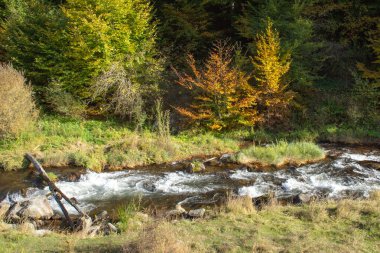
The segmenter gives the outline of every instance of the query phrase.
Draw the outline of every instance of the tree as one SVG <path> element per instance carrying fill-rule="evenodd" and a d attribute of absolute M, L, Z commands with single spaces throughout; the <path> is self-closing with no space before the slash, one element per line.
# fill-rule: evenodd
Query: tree
<path fill-rule="evenodd" d="M 63 11 L 68 20 L 67 36 L 69 37 L 69 43 L 68 50 L 64 53 L 70 62 L 69 69 L 66 76 L 66 82 L 72 91 L 84 98 L 92 96 L 88 87 L 91 83 L 93 79 L 100 75 L 103 71 L 107 71 L 115 62 L 121 62 L 127 73 L 130 82 L 151 85 L 157 83 L 157 73 L 160 69 L 155 48 L 156 30 L 156 25 L 152 20 L 152 8 L 147 0 L 111 0 L 107 1 L 99 0 L 68 0 L 63 7 Z"/>
<path fill-rule="evenodd" d="M 236 20 L 236 26 L 240 33 L 240 35 L 248 41 L 248 48 L 253 55 L 257 49 L 255 42 L 256 34 L 265 29 L 269 17 L 273 23 L 273 25 L 280 32 L 283 52 L 292 54 L 292 65 L 289 72 L 289 78 L 291 79 L 292 87 L 301 90 L 308 86 L 312 85 L 314 79 L 316 79 L 317 71 L 320 67 L 322 59 L 316 54 L 317 50 L 321 48 L 323 44 L 314 40 L 313 28 L 314 26 L 311 20 L 305 17 L 304 12 L 309 5 L 309 1 L 299 0 L 248 0 L 241 16 Z"/>
<path fill-rule="evenodd" d="M 268 18 L 267 22 L 267 26 L 264 32 L 258 34 L 256 38 L 256 47 L 257 49 L 256 54 L 252 60 L 254 68 L 254 77 L 262 93 L 260 105 L 262 106 L 265 117 L 265 123 L 271 126 L 277 123 L 276 120 L 281 120 L 283 117 L 290 102 L 295 95 L 291 92 L 286 90 L 288 85 L 284 80 L 284 76 L 289 71 L 290 65 L 290 56 L 280 57 L 280 42 L 279 33 L 273 28 L 273 24 Z"/>
<path fill-rule="evenodd" d="M 1 29 L 0 37 L 1 41 L 0 46 L 4 53 L 3 61 L 11 61 L 15 68 L 25 71 L 25 75 L 37 87 L 36 91 L 39 92 L 52 80 L 60 80 L 65 74 L 64 66 L 66 62 L 64 55 L 67 43 L 64 33 L 66 25 L 66 20 L 59 8 L 56 6 L 40 0 L 27 0 L 23 1 L 13 0 L 5 0 L 5 13 L 6 18 L 1 23 Z"/>
<path fill-rule="evenodd" d="M 177 83 L 191 92 L 193 96 L 193 101 L 187 108 L 179 107 L 176 108 L 180 114 L 190 120 L 191 123 L 195 123 L 213 130 L 229 129 L 241 126 L 254 126 L 260 119 L 255 106 L 258 95 L 257 91 L 249 85 L 248 80 L 251 78 L 236 68 L 232 66 L 233 52 L 233 48 L 225 43 L 220 42 L 214 45 L 202 70 L 197 69 L 195 59 L 190 55 L 188 59 L 188 64 L 191 70 L 192 74 L 178 74 L 179 79 Z"/>

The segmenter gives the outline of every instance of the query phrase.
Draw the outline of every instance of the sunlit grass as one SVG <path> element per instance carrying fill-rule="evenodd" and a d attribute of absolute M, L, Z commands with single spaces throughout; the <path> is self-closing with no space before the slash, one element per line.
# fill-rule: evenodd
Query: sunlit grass
<path fill-rule="evenodd" d="M 246 164 L 251 163 L 256 163 L 256 162 L 269 165 L 275 165 L 280 166 L 286 163 L 290 163 L 301 164 L 322 159 L 325 155 L 323 150 L 317 145 L 313 143 L 309 142 L 295 142 L 289 143 L 282 141 L 265 147 L 261 146 L 256 146 L 254 145 L 244 149 L 235 155 L 235 160 L 240 163 Z"/>

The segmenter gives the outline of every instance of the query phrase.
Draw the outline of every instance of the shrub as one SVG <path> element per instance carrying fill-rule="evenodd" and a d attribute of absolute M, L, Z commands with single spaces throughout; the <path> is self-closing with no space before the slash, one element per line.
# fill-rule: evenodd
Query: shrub
<path fill-rule="evenodd" d="M 32 90 L 30 86 L 27 82 L 22 73 L 14 69 L 11 65 L 5 64 L 0 64 L 0 95 L 2 99 L 0 110 L 0 137 L 4 137 L 9 135 L 16 136 L 31 126 L 35 121 L 38 115 L 38 114 L 32 95 Z"/>
<path fill-rule="evenodd" d="M 233 66 L 233 56 L 234 48 L 226 43 L 220 42 L 215 44 L 203 68 L 199 70 L 193 57 L 189 55 L 188 64 L 192 72 L 191 74 L 178 74 L 178 84 L 193 93 L 193 102 L 186 108 L 180 107 L 176 108 L 179 113 L 190 120 L 190 122 L 199 124 L 207 127 L 212 130 L 219 130 L 229 128 L 235 128 L 243 126 L 253 126 L 260 118 L 255 107 L 258 96 L 257 92 L 249 83 L 250 77 L 237 68 Z"/>
<path fill-rule="evenodd" d="M 110 67 L 108 71 L 103 72 L 95 81 L 93 87 L 93 97 L 94 101 L 104 102 L 105 106 L 104 109 L 109 111 L 123 119 L 128 118 L 131 120 L 135 119 L 137 121 L 140 116 L 141 118 L 142 112 L 143 102 L 141 94 L 141 90 L 138 84 L 133 82 L 128 78 L 128 74 L 121 64 L 115 63 Z"/>

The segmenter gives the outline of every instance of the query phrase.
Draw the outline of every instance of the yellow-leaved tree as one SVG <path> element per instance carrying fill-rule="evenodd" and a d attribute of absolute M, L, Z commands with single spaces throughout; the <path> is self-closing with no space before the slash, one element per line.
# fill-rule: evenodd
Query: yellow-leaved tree
<path fill-rule="evenodd" d="M 281 48 L 279 34 L 273 27 L 273 24 L 268 18 L 266 30 L 256 36 L 256 55 L 251 59 L 254 67 L 254 77 L 261 92 L 259 107 L 260 107 L 260 111 L 263 115 L 263 122 L 268 126 L 272 126 L 282 120 L 287 113 L 289 105 L 294 96 L 294 93 L 286 90 L 288 85 L 284 78 L 290 68 L 291 61 L 290 59 L 290 55 L 281 56 L 280 53 Z"/>
<path fill-rule="evenodd" d="M 235 67 L 233 65 L 233 57 L 234 47 L 224 42 L 217 42 L 214 46 L 209 55 L 209 56 L 202 69 L 198 69 L 194 58 L 190 55 L 188 58 L 188 64 L 191 70 L 191 74 L 181 74 L 177 73 L 179 79 L 178 84 L 190 91 L 192 95 L 192 102 L 186 107 L 177 107 L 176 110 L 191 122 L 208 128 L 212 130 L 230 129 L 241 126 L 253 126 L 260 118 L 257 113 L 256 104 L 258 93 L 248 82 L 250 77 Z"/>

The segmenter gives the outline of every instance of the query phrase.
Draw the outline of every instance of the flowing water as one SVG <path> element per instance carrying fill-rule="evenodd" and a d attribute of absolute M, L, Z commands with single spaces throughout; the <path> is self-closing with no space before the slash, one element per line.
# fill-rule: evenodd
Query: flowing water
<path fill-rule="evenodd" d="M 221 167 L 217 169 L 210 169 L 208 173 L 200 174 L 192 174 L 176 170 L 175 166 L 149 167 L 144 169 L 97 173 L 83 170 L 78 182 L 57 181 L 56 185 L 68 196 L 76 198 L 85 211 L 97 211 L 102 209 L 111 210 L 120 205 L 126 204 L 134 199 L 140 198 L 143 206 L 152 206 L 165 209 L 172 208 L 178 203 L 188 207 L 194 207 L 217 204 L 227 191 L 240 195 L 248 195 L 252 197 L 258 197 L 272 192 L 278 197 L 306 193 L 331 199 L 351 197 L 357 198 L 368 197 L 371 191 L 380 189 L 380 149 L 370 148 L 324 146 L 329 157 L 323 161 L 299 167 L 286 167 L 280 170 L 271 172 L 250 171 L 242 166 L 235 165 L 234 169 Z M 0 195 L 7 201 L 15 201 L 49 193 L 48 188 L 39 189 L 31 184 L 27 172 L 0 173 Z M 52 170 L 59 175 L 63 175 L 79 169 L 70 169 Z M 50 196 L 53 209 L 58 210 L 58 206 Z M 75 214 L 75 210 L 69 208 L 69 212 Z"/>

